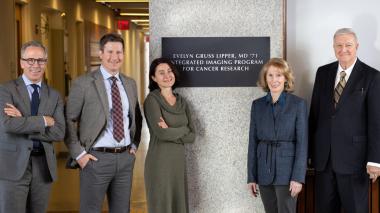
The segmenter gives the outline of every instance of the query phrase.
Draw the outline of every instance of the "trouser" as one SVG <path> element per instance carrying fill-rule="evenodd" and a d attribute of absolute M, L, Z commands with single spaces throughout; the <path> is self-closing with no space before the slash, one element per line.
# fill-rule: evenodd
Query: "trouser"
<path fill-rule="evenodd" d="M 315 201 L 316 213 L 332 213 L 341 212 L 341 208 L 343 208 L 345 213 L 369 213 L 369 204 L 368 195 L 369 181 L 368 176 L 364 170 L 360 173 L 356 174 L 339 174 L 333 171 L 330 159 L 328 163 L 325 170 L 316 172 L 315 193 Z"/>
<path fill-rule="evenodd" d="M 10 180 L 0 180 L 0 213 L 39 213 L 46 212 L 47 210 L 52 181 L 46 160 L 45 154 L 38 156 L 30 156 L 29 163 L 25 172 L 21 179 L 16 181 Z"/>
<path fill-rule="evenodd" d="M 296 213 L 297 198 L 292 197 L 289 190 L 289 185 L 260 185 L 259 187 L 260 193 L 265 210 L 266 213 Z"/>
<path fill-rule="evenodd" d="M 102 205 L 106 194 L 110 213 L 129 213 L 130 209 L 130 200 L 132 181 L 133 169 L 135 160 L 135 156 L 126 151 L 122 153 L 111 153 L 95 151 L 89 152 L 99 160 L 95 161 L 89 161 L 85 167 L 80 172 L 80 213 L 100 213 L 102 209 Z"/>

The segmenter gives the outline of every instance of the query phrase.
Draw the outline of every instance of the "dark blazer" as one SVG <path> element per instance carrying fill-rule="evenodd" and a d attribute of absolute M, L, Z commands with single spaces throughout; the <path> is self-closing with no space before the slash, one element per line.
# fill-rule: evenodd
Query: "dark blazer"
<path fill-rule="evenodd" d="M 275 120 L 273 115 L 271 99 L 268 95 L 253 101 L 251 111 L 251 118 L 249 138 L 248 159 L 248 183 L 254 182 L 260 185 L 289 185 L 291 180 L 304 183 L 305 179 L 307 160 L 307 138 L 307 106 L 305 100 L 289 93 L 283 92 L 279 99 L 279 110 Z"/>
<path fill-rule="evenodd" d="M 0 178 L 13 181 L 22 178 L 29 162 L 30 155 L 33 145 L 32 139 L 40 140 L 44 148 L 46 158 L 49 171 L 52 179 L 56 180 L 56 159 L 52 142 L 63 140 L 65 132 L 65 121 L 63 113 L 63 102 L 58 92 L 48 86 L 44 83 L 41 84 L 40 95 L 40 102 L 37 116 L 31 116 L 30 98 L 25 84 L 21 76 L 17 79 L 11 81 L 0 86 L 0 165 Z M 13 104 L 21 113 L 23 117 L 11 117 L 6 115 L 3 110 L 6 103 Z M 53 127 L 45 127 L 43 115 L 54 117 L 55 123 Z"/>
<path fill-rule="evenodd" d="M 334 108 L 333 97 L 336 76 L 338 68 L 338 62 L 334 62 L 320 67 L 317 72 L 312 97 L 309 120 L 310 140 L 313 149 L 311 158 L 314 166 L 317 171 L 321 171 L 325 169 L 331 152 L 331 158 L 332 168 L 335 172 L 343 174 L 351 174 L 362 172 L 365 168 L 367 161 L 380 163 L 380 75 L 378 71 L 362 62 L 358 59 L 347 82 L 336 109 Z"/>
<path fill-rule="evenodd" d="M 109 105 L 103 77 L 99 68 L 98 70 L 86 74 L 81 76 L 73 82 L 68 99 L 66 111 L 67 135 L 65 143 L 69 150 L 73 159 L 74 159 L 85 150 L 88 152 L 100 134 L 105 129 L 109 114 Z M 134 80 L 120 73 L 120 78 L 128 97 L 129 104 L 130 132 L 131 142 L 138 146 L 140 142 L 142 123 L 142 117 L 138 100 L 136 84 Z M 69 166 L 74 166 L 75 161 L 69 160 Z"/>

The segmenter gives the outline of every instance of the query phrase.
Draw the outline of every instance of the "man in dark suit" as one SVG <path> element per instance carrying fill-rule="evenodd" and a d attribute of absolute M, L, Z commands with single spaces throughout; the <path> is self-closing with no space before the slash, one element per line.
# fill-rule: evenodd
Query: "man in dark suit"
<path fill-rule="evenodd" d="M 369 180 L 365 170 L 375 182 L 380 165 L 380 76 L 378 71 L 362 62 L 357 58 L 356 53 L 359 46 L 356 35 L 351 28 L 342 28 L 335 32 L 333 45 L 337 61 L 320 67 L 317 72 L 312 97 L 309 121 L 310 131 L 310 141 L 313 149 L 312 156 L 312 162 L 316 171 L 315 204 L 317 213 L 339 212 L 342 207 L 346 213 L 368 212 L 368 186 Z"/>
<path fill-rule="evenodd" d="M 119 34 L 105 34 L 100 41 L 100 53 L 101 65 L 99 69 L 81 76 L 73 82 L 67 104 L 66 115 L 68 130 L 68 136 L 65 142 L 75 163 L 80 165 L 80 213 L 87 213 L 101 212 L 103 200 L 107 193 L 110 213 L 129 212 L 129 208 L 135 153 L 140 141 L 142 120 L 135 81 L 119 72 L 124 58 L 124 42 Z"/>
<path fill-rule="evenodd" d="M 58 92 L 48 86 L 42 81 L 47 61 L 47 53 L 45 48 L 41 43 L 34 41 L 23 44 L 21 51 L 21 59 L 20 63 L 24 74 L 17 79 L 0 85 L 0 108 L 2 109 L 0 113 L 0 213 L 23 213 L 27 212 L 36 213 L 46 212 L 51 184 L 56 178 L 56 159 L 52 142 L 63 140 L 65 129 L 65 122 L 63 112 L 63 102 Z"/>

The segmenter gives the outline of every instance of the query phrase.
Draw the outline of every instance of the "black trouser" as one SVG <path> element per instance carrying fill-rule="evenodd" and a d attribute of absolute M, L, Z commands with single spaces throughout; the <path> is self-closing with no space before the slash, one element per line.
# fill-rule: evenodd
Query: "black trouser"
<path fill-rule="evenodd" d="M 316 171 L 315 200 L 316 213 L 337 213 L 341 212 L 341 208 L 343 208 L 345 213 L 368 213 L 369 211 L 368 189 L 369 185 L 369 181 L 368 176 L 364 170 L 360 173 L 356 174 L 339 174 L 333 171 L 331 164 L 331 159 L 327 164 L 325 171 Z"/>

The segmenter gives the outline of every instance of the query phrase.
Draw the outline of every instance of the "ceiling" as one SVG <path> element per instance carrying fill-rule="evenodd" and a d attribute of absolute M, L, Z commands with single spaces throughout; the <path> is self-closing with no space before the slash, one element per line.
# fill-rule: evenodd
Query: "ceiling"
<path fill-rule="evenodd" d="M 149 30 L 149 0 L 94 0 L 98 3 L 110 8 L 115 12 L 117 19 L 125 20 L 129 20 L 134 23 L 139 27 L 145 30 Z"/>

